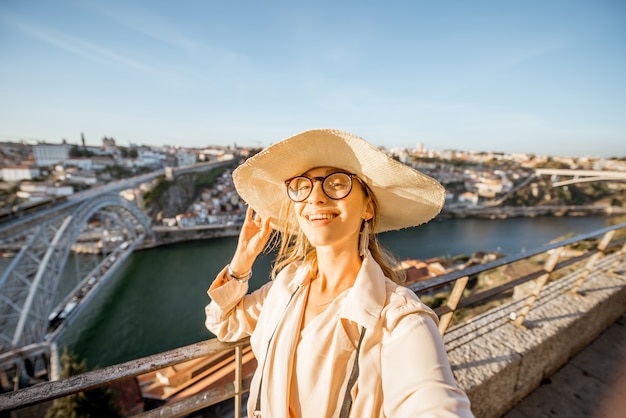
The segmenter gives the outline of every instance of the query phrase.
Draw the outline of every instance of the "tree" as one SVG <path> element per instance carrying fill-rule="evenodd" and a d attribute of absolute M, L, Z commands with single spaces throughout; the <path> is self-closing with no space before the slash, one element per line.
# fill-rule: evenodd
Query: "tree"
<path fill-rule="evenodd" d="M 77 145 L 72 145 L 69 152 L 69 157 L 73 158 L 77 158 L 82 156 L 82 154 Z"/>
<path fill-rule="evenodd" d="M 88 157 L 92 157 L 94 155 L 93 152 L 89 151 L 88 150 L 79 148 L 77 145 L 72 145 L 69 152 L 69 156 L 72 158 Z"/>
<path fill-rule="evenodd" d="M 53 404 L 48 410 L 46 414 L 46 418 L 95 418 L 122 417 L 114 402 L 114 396 L 112 392 L 109 388 L 99 388 L 93 390 L 79 393 L 54 400 Z M 62 367 L 61 374 L 61 378 L 65 378 L 86 372 L 87 370 L 85 359 L 79 363 L 76 356 L 68 353 L 65 348 L 61 358 Z"/>

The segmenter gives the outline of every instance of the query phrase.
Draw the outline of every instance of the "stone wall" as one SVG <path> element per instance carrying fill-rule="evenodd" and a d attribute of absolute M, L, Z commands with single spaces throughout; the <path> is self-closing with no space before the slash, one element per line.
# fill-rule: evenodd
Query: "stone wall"
<path fill-rule="evenodd" d="M 232 225 L 206 225 L 191 227 L 180 228 L 176 227 L 153 226 L 152 231 L 154 235 L 154 241 L 150 240 L 145 240 L 137 249 L 146 249 L 164 245 L 168 245 L 195 240 L 202 240 L 214 238 L 238 236 L 241 226 L 240 224 L 234 224 Z"/>
<path fill-rule="evenodd" d="M 578 272 L 546 285 L 521 328 L 511 321 L 511 313 L 520 311 L 523 301 L 513 302 L 489 311 L 467 323 L 450 329 L 444 337 L 451 364 L 458 384 L 469 396 L 475 416 L 481 418 L 499 418 L 540 385 L 541 381 L 553 374 L 626 312 L 626 260 L 620 259 L 620 254 L 614 254 L 598 262 L 577 294 L 569 292 L 578 277 Z M 606 272 L 615 264 L 619 264 L 615 273 Z"/>

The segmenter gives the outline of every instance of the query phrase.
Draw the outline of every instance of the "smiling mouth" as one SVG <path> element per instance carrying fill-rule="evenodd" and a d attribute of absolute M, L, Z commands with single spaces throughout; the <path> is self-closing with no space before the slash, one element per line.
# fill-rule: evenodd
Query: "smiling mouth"
<path fill-rule="evenodd" d="M 307 214 L 306 219 L 309 221 L 319 221 L 330 220 L 334 219 L 337 215 L 336 214 L 326 213 L 316 213 L 308 215 Z"/>

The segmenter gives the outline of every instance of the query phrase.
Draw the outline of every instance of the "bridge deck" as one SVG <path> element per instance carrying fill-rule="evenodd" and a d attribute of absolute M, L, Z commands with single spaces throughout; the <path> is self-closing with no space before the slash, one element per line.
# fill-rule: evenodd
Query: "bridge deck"
<path fill-rule="evenodd" d="M 503 417 L 506 418 L 526 418 L 563 417 L 576 418 L 589 417 L 618 418 L 626 416 L 626 315 L 624 315 L 555 374 L 545 381 L 533 392 Z"/>

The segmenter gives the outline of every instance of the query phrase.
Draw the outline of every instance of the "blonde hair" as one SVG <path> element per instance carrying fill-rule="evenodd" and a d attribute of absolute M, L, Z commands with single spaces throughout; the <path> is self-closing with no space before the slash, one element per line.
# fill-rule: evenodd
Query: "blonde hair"
<path fill-rule="evenodd" d="M 292 262 L 299 261 L 310 264 L 312 273 L 317 271 L 317 256 L 315 248 L 308 240 L 297 222 L 288 222 L 295 217 L 292 201 L 287 198 L 281 209 L 279 223 L 284 226 L 281 231 L 276 231 L 271 245 L 279 249 L 271 273 L 272 280 L 285 267 Z M 385 276 L 398 284 L 404 283 L 406 276 L 404 271 L 396 267 L 398 263 L 396 258 L 380 244 L 375 233 L 371 232 L 375 230 L 378 217 L 377 204 L 374 196 L 365 183 L 358 181 L 362 186 L 367 198 L 372 202 L 374 216 L 370 221 L 368 248 L 373 258 L 380 266 Z"/>

